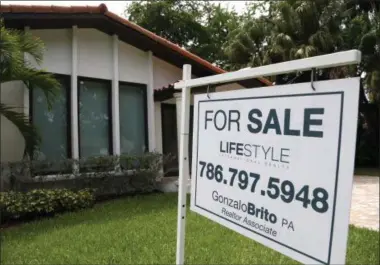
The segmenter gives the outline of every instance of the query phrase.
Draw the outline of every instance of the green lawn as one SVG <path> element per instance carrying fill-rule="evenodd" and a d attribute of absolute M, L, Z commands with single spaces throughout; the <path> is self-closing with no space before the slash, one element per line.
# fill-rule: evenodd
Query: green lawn
<path fill-rule="evenodd" d="M 177 194 L 156 194 L 111 201 L 97 205 L 92 209 L 81 212 L 65 214 L 53 219 L 30 223 L 2 231 L 1 254 L 1 264 L 151 264 L 175 264 Z M 205 218 L 189 212 L 187 222 L 186 263 L 190 264 L 295 264 L 296 262 L 232 231 L 212 222 Z M 349 244 L 347 256 L 347 264 L 379 264 L 379 232 L 350 227 Z"/>

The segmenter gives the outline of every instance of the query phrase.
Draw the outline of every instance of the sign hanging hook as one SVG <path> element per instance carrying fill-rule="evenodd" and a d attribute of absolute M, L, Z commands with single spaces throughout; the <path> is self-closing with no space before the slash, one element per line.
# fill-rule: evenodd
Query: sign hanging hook
<path fill-rule="evenodd" d="M 315 91 L 316 91 L 315 87 L 314 86 L 314 77 L 316 70 L 316 68 L 312 68 L 311 71 L 311 86 L 314 92 Z"/>
<path fill-rule="evenodd" d="M 210 99 L 209 92 L 210 85 L 208 85 L 207 88 L 207 98 Z"/>

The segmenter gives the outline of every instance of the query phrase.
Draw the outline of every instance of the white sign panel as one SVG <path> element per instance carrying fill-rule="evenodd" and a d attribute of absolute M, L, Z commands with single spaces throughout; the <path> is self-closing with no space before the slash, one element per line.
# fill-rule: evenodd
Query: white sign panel
<path fill-rule="evenodd" d="M 354 163 L 358 109 L 359 87 L 359 78 L 344 79 L 314 82 L 316 90 L 312 90 L 310 83 L 297 84 L 214 93 L 209 98 L 205 95 L 196 95 L 194 102 L 194 112 L 191 210 L 297 260 L 309 264 L 345 264 L 346 247 L 350 210 Z"/>

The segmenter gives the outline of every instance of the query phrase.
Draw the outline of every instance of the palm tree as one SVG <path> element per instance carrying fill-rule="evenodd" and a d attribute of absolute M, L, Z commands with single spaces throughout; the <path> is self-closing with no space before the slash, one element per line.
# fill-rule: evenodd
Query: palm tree
<path fill-rule="evenodd" d="M 252 4 L 247 16 L 245 24 L 230 35 L 230 40 L 225 50 L 229 57 L 232 67 L 239 68 L 247 66 L 258 66 L 352 49 L 359 49 L 362 53 L 362 61 L 360 65 L 335 68 L 319 71 L 319 79 L 342 78 L 350 76 L 361 76 L 360 103 L 360 118 L 359 123 L 357 157 L 372 155 L 372 161 L 378 161 L 378 155 L 379 141 L 378 137 L 379 133 L 378 116 L 376 119 L 374 104 L 369 104 L 369 100 L 379 105 L 380 98 L 380 2 L 373 0 L 320 0 L 316 1 L 304 0 L 285 0 L 283 1 L 265 1 L 258 4 Z M 277 83 L 300 82 L 310 82 L 310 72 L 282 75 L 270 78 Z M 263 14 L 257 18 L 252 15 L 257 9 Z M 367 124 L 365 130 L 360 128 L 363 124 Z M 362 136 L 364 131 L 368 136 Z"/>
<path fill-rule="evenodd" d="M 60 83 L 50 74 L 33 66 L 30 61 L 24 60 L 24 54 L 28 54 L 38 64 L 42 63 L 45 46 L 42 41 L 38 38 L 26 32 L 18 30 L 6 28 L 2 20 L 0 20 L 0 71 L 1 75 L 0 84 L 13 81 L 20 81 L 24 83 L 26 87 L 30 89 L 37 87 L 43 91 L 50 109 L 60 88 Z M 33 153 L 40 143 L 41 140 L 37 129 L 30 123 L 29 118 L 21 112 L 16 110 L 20 107 L 10 106 L 0 103 L 0 113 L 16 126 L 21 133 L 25 141 L 25 145 L 24 156 L 27 155 L 32 158 Z"/>
<path fill-rule="evenodd" d="M 231 60 L 238 60 L 239 63 L 246 63 L 250 66 L 256 66 L 269 64 L 314 56 L 329 53 L 336 52 L 341 45 L 343 41 L 340 31 L 340 24 L 346 12 L 341 13 L 343 2 L 338 0 L 304 1 L 286 0 L 288 1 L 267 1 L 261 5 L 266 12 L 261 17 L 248 21 L 236 34 L 233 41 L 228 45 L 226 51 Z M 290 77 L 287 75 L 276 78 L 277 83 L 287 82 Z M 303 76 L 310 78 L 309 72 Z M 252 9 L 258 8 L 253 4 Z M 303 78 L 298 77 L 299 80 Z"/>
<path fill-rule="evenodd" d="M 233 68 L 239 68 L 247 66 L 257 66 L 326 54 L 349 49 L 361 49 L 363 60 L 359 67 L 351 66 L 325 70 L 319 72 L 319 79 L 340 78 L 350 76 L 361 76 L 364 72 L 363 86 L 375 101 L 380 90 L 380 37 L 380 22 L 379 11 L 380 3 L 373 0 L 366 1 L 348 0 L 321 0 L 317 1 L 297 0 L 273 1 L 268 0 L 257 4 L 252 4 L 248 13 L 245 24 L 230 35 L 230 40 L 225 50 L 229 57 Z M 297 75 L 292 74 L 277 76 L 275 82 L 280 83 L 286 83 L 297 78 L 297 82 L 310 81 L 310 71 Z M 252 13 L 259 9 L 263 14 L 259 17 L 254 19 Z"/>

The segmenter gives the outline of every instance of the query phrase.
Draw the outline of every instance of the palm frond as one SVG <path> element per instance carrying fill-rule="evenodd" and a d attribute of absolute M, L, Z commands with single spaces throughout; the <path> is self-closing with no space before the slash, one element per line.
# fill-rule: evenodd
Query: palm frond
<path fill-rule="evenodd" d="M 315 46 L 307 45 L 306 44 L 304 51 L 305 49 L 305 57 L 312 57 L 317 55 L 318 54 L 318 50 Z"/>
<path fill-rule="evenodd" d="M 60 87 L 59 82 L 50 74 L 42 70 L 36 69 L 31 63 L 24 60 L 24 54 L 26 53 L 32 56 L 32 57 L 38 64 L 43 60 L 44 45 L 40 39 L 27 32 L 14 29 L 5 28 L 3 21 L 1 19 L 0 24 L 1 35 L 0 33 L 0 63 L 1 83 L 12 81 L 22 81 L 28 88 L 37 87 L 43 90 L 48 102 L 48 107 L 51 108 L 51 107 Z"/>
<path fill-rule="evenodd" d="M 275 22 L 276 25 L 279 30 L 279 31 L 291 36 L 300 36 L 301 21 L 299 16 L 295 10 L 294 10 L 293 6 L 286 2 L 285 2 L 280 1 L 277 5 L 277 6 L 279 13 L 278 19 Z"/>
<path fill-rule="evenodd" d="M 375 102 L 380 102 L 380 71 L 374 71 L 367 73 L 367 74 L 364 81 L 365 83 L 366 92 L 369 94 L 370 101 Z"/>
<path fill-rule="evenodd" d="M 280 46 L 284 48 L 285 49 L 289 49 L 293 47 L 294 45 L 294 43 L 292 39 L 289 35 L 283 33 L 279 33 L 276 37 L 275 35 L 275 43 Z"/>
<path fill-rule="evenodd" d="M 250 53 L 246 48 L 239 40 L 240 39 L 236 39 L 225 49 L 226 53 L 231 62 L 238 64 L 242 64 L 247 63 L 247 58 L 249 58 L 249 55 Z"/>
<path fill-rule="evenodd" d="M 333 52 L 334 48 L 334 39 L 330 32 L 326 31 L 322 29 L 322 30 L 317 31 L 316 33 L 310 36 L 309 40 L 309 44 L 313 46 L 317 49 L 325 53 Z"/>
<path fill-rule="evenodd" d="M 8 106 L 0 102 L 0 115 L 2 115 L 15 125 L 22 135 L 25 140 L 25 148 L 24 155 L 27 154 L 32 157 L 34 152 L 39 145 L 41 141 L 41 139 L 36 128 L 30 123 L 28 117 L 22 113 L 16 111 L 16 108 Z"/>
<path fill-rule="evenodd" d="M 361 42 L 359 46 L 359 48 L 362 52 L 364 54 L 372 54 L 376 53 L 376 46 L 378 41 L 375 30 L 371 30 L 373 31 L 369 32 L 362 37 Z"/>
<path fill-rule="evenodd" d="M 47 101 L 48 109 L 50 110 L 54 102 L 58 95 L 61 86 L 59 82 L 53 77 L 53 75 L 42 70 L 35 69 L 26 67 L 22 67 L 11 73 L 7 72 L 2 75 L 1 79 L 1 83 L 13 81 L 22 81 L 30 90 L 34 87 L 41 89 L 43 92 Z"/>
<path fill-rule="evenodd" d="M 2 76 L 5 71 L 14 71 L 23 64 L 24 58 L 21 49 L 18 36 L 13 34 L 9 30 L 4 28 L 1 22 L 0 27 L 0 69 Z"/>
<path fill-rule="evenodd" d="M 294 50 L 294 59 L 299 59 L 304 58 L 306 57 L 305 52 L 305 46 L 307 45 L 301 45 L 297 48 L 299 49 Z"/>
<path fill-rule="evenodd" d="M 260 43 L 263 39 L 265 36 L 263 25 L 260 23 L 254 23 L 248 28 L 247 33 L 249 37 L 252 41 L 256 43 Z"/>
<path fill-rule="evenodd" d="M 35 61 L 39 64 L 42 62 L 44 53 L 45 51 L 45 46 L 41 39 L 27 32 L 24 32 L 26 33 L 19 34 L 21 50 L 26 53 L 27 53 L 32 56 Z"/>

